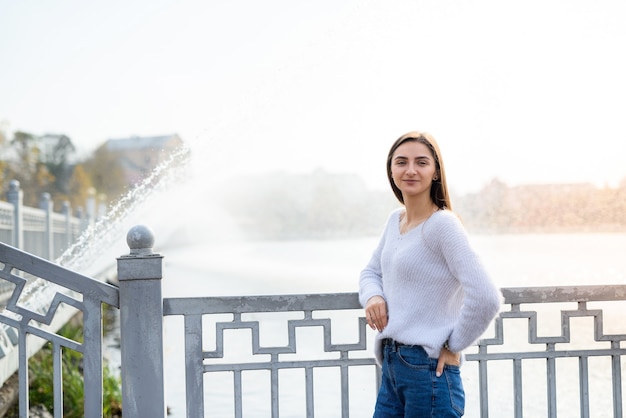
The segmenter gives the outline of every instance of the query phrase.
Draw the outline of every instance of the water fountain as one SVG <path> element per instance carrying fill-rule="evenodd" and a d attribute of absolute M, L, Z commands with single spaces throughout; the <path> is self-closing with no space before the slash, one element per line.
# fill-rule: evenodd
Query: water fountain
<path fill-rule="evenodd" d="M 162 194 L 167 193 L 176 185 L 180 185 L 184 178 L 189 162 L 190 150 L 185 147 L 174 152 L 147 177 L 112 206 L 107 213 L 84 231 L 77 241 L 58 258 L 55 263 L 87 276 L 103 280 L 114 280 L 115 258 L 127 251 L 124 247 L 124 235 L 131 225 L 139 223 L 139 219 L 146 216 L 145 212 L 153 207 Z M 2 309 L 2 315 L 10 319 L 20 320 L 21 315 L 12 311 L 18 307 L 39 315 L 46 315 L 56 295 L 64 295 L 71 299 L 82 300 L 81 295 L 69 289 L 19 271 L 13 271 L 16 275 L 26 278 L 28 282 L 17 296 L 17 300 L 9 299 L 9 306 Z M 0 384 L 7 380 L 17 369 L 17 351 L 18 335 L 15 329 L 5 324 L 0 324 Z M 63 302 L 56 309 L 53 320 L 49 326 L 42 326 L 47 330 L 54 333 L 71 318 L 77 314 L 78 310 Z M 40 349 L 46 341 L 29 335 L 27 347 L 29 357 Z"/>

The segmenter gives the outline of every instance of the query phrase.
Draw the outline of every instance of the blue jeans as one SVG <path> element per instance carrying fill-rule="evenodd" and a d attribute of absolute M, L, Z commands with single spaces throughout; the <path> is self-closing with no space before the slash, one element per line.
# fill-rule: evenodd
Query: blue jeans
<path fill-rule="evenodd" d="M 384 345 L 383 350 L 382 380 L 376 403 L 374 418 L 458 418 L 464 414 L 465 395 L 458 366 L 446 365 L 443 373 L 440 377 L 436 377 L 437 359 L 429 358 L 425 350 L 420 346 L 399 345 L 394 343 Z"/>

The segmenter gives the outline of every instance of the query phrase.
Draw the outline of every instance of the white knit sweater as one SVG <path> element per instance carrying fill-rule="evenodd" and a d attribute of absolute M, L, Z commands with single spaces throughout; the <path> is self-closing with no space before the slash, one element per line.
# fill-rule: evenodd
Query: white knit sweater
<path fill-rule="evenodd" d="M 475 342 L 487 328 L 498 312 L 501 304 L 501 294 L 490 278 L 475 252 L 470 247 L 467 235 L 459 219 L 453 212 L 446 210 L 437 211 L 423 223 L 403 234 L 400 233 L 400 216 L 405 209 L 401 208 L 391 213 L 379 244 L 365 268 L 361 273 L 359 296 L 362 307 L 373 296 L 380 295 L 386 299 L 389 319 L 387 327 L 376 336 L 375 352 L 377 360 L 382 363 L 382 338 L 391 338 L 404 344 L 421 345 L 431 358 L 438 358 L 441 347 L 447 339 L 451 351 L 460 352 Z"/>

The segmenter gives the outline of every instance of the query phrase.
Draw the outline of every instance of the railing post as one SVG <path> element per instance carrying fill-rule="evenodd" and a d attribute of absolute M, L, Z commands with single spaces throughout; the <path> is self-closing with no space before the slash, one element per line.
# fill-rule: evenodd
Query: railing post
<path fill-rule="evenodd" d="M 89 223 L 89 219 L 85 211 L 82 207 L 78 207 L 76 211 L 76 217 L 80 219 L 80 232 L 85 231 L 89 228 L 90 224 Z"/>
<path fill-rule="evenodd" d="M 70 247 L 74 239 L 72 231 L 73 231 L 71 222 L 72 210 L 69 201 L 64 201 L 61 213 L 65 215 L 65 237 L 64 235 L 65 248 L 63 248 L 63 252 Z"/>
<path fill-rule="evenodd" d="M 20 184 L 18 180 L 10 180 L 9 189 L 7 192 L 7 201 L 14 206 L 13 234 L 13 238 L 12 246 L 23 250 L 23 210 L 22 212 L 23 204 L 23 192 L 20 188 Z"/>
<path fill-rule="evenodd" d="M 86 205 L 85 212 L 87 219 L 88 226 L 92 226 L 96 219 L 96 188 L 90 187 L 87 192 L 88 194 L 86 201 Z"/>
<path fill-rule="evenodd" d="M 107 210 L 107 206 L 106 199 L 107 199 L 106 195 L 107 194 L 101 193 L 99 194 L 98 195 L 98 202 L 97 219 L 104 218 L 102 217 L 106 216 Z"/>
<path fill-rule="evenodd" d="M 39 205 L 41 209 L 45 211 L 45 229 L 44 233 L 45 241 L 44 245 L 45 257 L 49 260 L 54 260 L 53 235 L 54 234 L 52 216 L 53 212 L 53 202 L 50 194 L 44 192 L 40 197 Z"/>
<path fill-rule="evenodd" d="M 136 418 L 151 417 L 165 417 L 166 412 L 164 384 L 163 323 L 163 308 L 161 282 L 162 276 L 162 256 L 152 253 L 154 237 L 149 228 L 139 225 L 130 229 L 127 235 L 127 242 L 130 248 L 130 254 L 117 259 L 120 300 L 121 366 L 124 417 Z"/>

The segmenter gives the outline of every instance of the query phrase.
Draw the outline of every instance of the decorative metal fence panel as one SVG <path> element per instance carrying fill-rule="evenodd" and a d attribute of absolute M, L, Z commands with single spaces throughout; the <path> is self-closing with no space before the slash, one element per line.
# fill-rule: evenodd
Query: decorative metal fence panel
<path fill-rule="evenodd" d="M 48 193 L 44 193 L 41 198 L 40 208 L 28 207 L 23 205 L 23 195 L 18 181 L 12 180 L 7 194 L 8 202 L 0 201 L 0 242 L 7 244 L 43 258 L 50 260 L 58 259 L 80 236 L 89 225 L 90 219 L 93 220 L 93 215 L 89 217 L 72 216 L 69 202 L 65 203 L 62 209 L 64 213 L 54 213 L 53 204 Z M 0 307 L 5 303 L 10 288 L 6 282 L 0 282 Z"/>
<path fill-rule="evenodd" d="M 210 410 L 204 411 L 204 374 L 208 374 L 208 383 L 212 389 L 216 387 L 215 381 L 211 381 L 211 376 L 217 373 L 228 372 L 232 373 L 234 415 L 238 417 L 251 416 L 243 410 L 245 401 L 243 388 L 244 374 L 262 370 L 269 370 L 269 407 L 272 417 L 279 417 L 281 413 L 279 391 L 288 384 L 295 384 L 293 380 L 280 384 L 280 373 L 295 369 L 303 371 L 304 384 L 302 394 L 305 401 L 302 410 L 296 416 L 315 417 L 315 390 L 314 371 L 323 368 L 337 369 L 338 375 L 334 382 L 326 381 L 323 385 L 336 385 L 335 392 L 340 394 L 340 409 L 342 418 L 350 416 L 350 384 L 363 385 L 362 381 L 352 382 L 350 369 L 368 367 L 371 378 L 371 387 L 375 389 L 380 378 L 375 361 L 367 351 L 367 339 L 366 326 L 356 294 L 310 294 L 303 295 L 250 296 L 246 297 L 180 298 L 164 299 L 164 315 L 184 315 L 187 406 L 187 417 L 204 417 Z M 226 333 L 235 330 L 248 330 L 248 343 L 251 353 L 247 361 L 228 362 L 229 350 L 241 351 L 241 345 L 237 343 L 226 344 Z M 277 320 L 276 313 L 298 312 L 300 316 L 278 321 L 267 333 L 284 333 L 287 341 L 277 344 L 273 342 L 263 343 L 264 321 Z M 208 319 L 212 314 L 220 317 L 211 323 L 214 327 L 213 349 L 203 348 L 204 333 L 203 318 Z M 299 357 L 295 354 L 307 350 L 313 346 L 322 348 L 323 353 L 309 358 Z M 308 339 L 299 332 L 310 327 L 319 328 L 322 337 Z M 346 339 L 345 332 L 338 327 L 347 321 L 355 332 Z M 329 311 L 346 311 L 341 319 L 333 318 Z M 273 318 L 262 314 L 274 314 Z"/>
<path fill-rule="evenodd" d="M 22 208 L 23 242 L 24 248 L 28 248 L 29 253 L 45 258 L 48 258 L 47 249 L 47 233 L 46 212 L 41 209 L 23 206 Z"/>
<path fill-rule="evenodd" d="M 52 250 L 52 259 L 57 259 L 62 256 L 65 251 L 75 242 L 76 242 L 85 228 L 84 221 L 77 217 L 73 217 L 65 214 L 56 213 L 52 213 Z"/>
<path fill-rule="evenodd" d="M 605 332 L 602 307 L 590 309 L 589 304 L 597 302 L 604 306 L 613 302 L 626 301 L 626 286 L 580 286 L 576 287 L 502 288 L 506 306 L 483 339 L 465 355 L 468 381 L 477 383 L 477 388 L 467 388 L 468 392 L 478 393 L 470 407 L 476 410 L 480 401 L 480 417 L 535 416 L 571 416 L 572 408 L 576 407 L 581 417 L 599 416 L 592 411 L 602 411 L 602 416 L 622 417 L 622 356 L 626 354 L 626 349 L 620 346 L 626 335 L 619 333 L 612 334 Z M 205 417 L 205 389 L 209 392 L 218 386 L 212 376 L 221 373 L 230 373 L 232 389 L 234 417 L 246 416 L 245 407 L 244 373 L 260 370 L 269 370 L 271 417 L 279 417 L 281 413 L 279 371 L 299 368 L 305 371 L 303 396 L 306 400 L 306 417 L 315 417 L 313 369 L 335 366 L 341 370 L 341 417 L 350 417 L 350 386 L 367 384 L 361 380 L 354 382 L 349 379 L 348 369 L 358 366 L 371 366 L 370 378 L 377 381 L 381 378 L 367 345 L 369 335 L 356 294 L 296 295 L 164 299 L 164 315 L 184 315 L 187 406 L 187 417 Z M 593 408 L 589 393 L 590 379 L 589 358 L 602 357 L 610 359 L 611 393 L 601 395 L 600 405 Z M 293 360 L 290 356 L 303 347 L 296 336 L 298 328 L 319 326 L 323 331 L 323 352 L 338 354 L 330 360 L 324 355 L 316 359 Z M 287 320 L 271 332 L 284 332 L 288 337 L 285 344 L 262 344 L 262 313 L 293 312 L 301 312 L 301 318 Z M 356 321 L 350 322 L 358 331 L 354 341 L 344 344 L 335 344 L 333 329 L 339 325 L 323 315 L 332 310 L 351 310 Z M 533 377 L 544 381 L 545 388 L 542 398 L 524 399 L 523 393 L 530 389 L 523 384 L 524 364 L 538 360 L 546 363 L 530 370 Z M 558 359 L 574 358 L 578 364 L 577 381 L 566 384 L 557 379 Z M 572 337 L 573 319 L 586 317 L 593 321 L 593 326 L 574 331 L 581 334 L 588 333 L 592 342 L 583 348 Z M 249 361 L 227 361 L 229 350 L 242 351 L 240 344 L 247 344 L 252 354 Z M 550 316 L 557 316 L 559 320 L 546 336 L 542 335 L 538 321 L 539 316 L 546 320 Z M 226 333 L 234 330 L 248 330 L 248 337 L 226 345 Z M 510 362 L 511 380 L 503 383 L 493 371 L 501 369 L 505 361 Z M 525 321 L 527 325 L 508 330 L 505 342 L 505 324 L 512 320 Z M 557 394 L 564 397 L 567 407 L 560 415 L 557 406 Z M 572 405 L 571 385 L 578 386 Z M 527 334 L 527 342 L 518 345 L 518 338 Z M 477 370 L 477 379 L 471 377 L 473 364 Z M 523 408 L 529 401 L 533 404 L 533 410 Z M 525 309 L 527 304 L 534 304 L 533 310 Z M 612 415 L 607 411 L 607 405 L 612 405 Z M 612 310 L 623 312 L 623 306 Z M 489 399 L 489 387 L 492 391 L 491 403 Z"/>
<path fill-rule="evenodd" d="M 71 271 L 38 257 L 4 244 L 0 242 L 0 279 L 10 284 L 13 289 L 4 309 L 0 313 L 0 327 L 5 343 L 16 345 L 18 350 L 2 350 L 0 358 L 18 351 L 16 361 L 2 361 L 3 367 L 15 366 L 19 374 L 19 415 L 26 418 L 29 408 L 28 385 L 28 358 L 48 342 L 52 345 L 54 377 L 54 417 L 63 417 L 61 353 L 67 348 L 83 354 L 84 397 L 85 416 L 102 417 L 102 383 L 103 369 L 102 346 L 102 303 L 119 307 L 119 293 L 117 288 Z M 75 341 L 56 334 L 56 332 L 70 317 L 82 312 L 83 326 L 83 342 Z"/>
<path fill-rule="evenodd" d="M 14 206 L 11 204 L 6 202 L 0 201 L 0 242 L 4 242 L 12 245 L 13 243 L 14 214 Z"/>
<path fill-rule="evenodd" d="M 516 418 L 526 416 L 573 416 L 576 406 L 580 417 L 609 416 L 619 418 L 623 417 L 622 369 L 621 356 L 626 355 L 626 348 L 620 346 L 626 339 L 624 321 L 626 286 L 621 285 L 593 286 L 506 288 L 502 290 L 508 310 L 503 310 L 495 321 L 493 338 L 485 338 L 479 341 L 476 352 L 465 355 L 467 360 L 478 362 L 481 417 L 488 417 L 490 411 L 499 418 L 504 411 Z M 594 382 L 611 381 L 610 392 L 597 395 L 595 405 L 591 402 L 590 395 L 590 359 L 609 359 L 609 367 L 605 362 Z M 543 370 L 545 383 L 538 381 L 532 384 L 545 385 L 545 395 L 539 398 L 524 395 L 529 388 L 523 378 L 533 378 L 525 369 L 530 367 L 536 373 Z M 488 373 L 488 369 L 506 362 L 510 363 L 513 383 L 507 387 L 497 380 L 497 374 Z M 490 388 L 499 394 L 513 393 L 507 411 L 490 408 Z M 612 313 L 612 324 L 605 324 L 604 312 Z M 560 320 L 551 326 L 540 326 L 547 323 L 551 316 Z M 515 341 L 516 335 L 521 336 L 527 333 L 527 341 Z M 560 403 L 561 408 L 569 412 L 559 413 L 559 395 L 567 401 Z M 622 332 L 610 333 L 604 330 L 609 327 Z M 565 377 L 559 380 L 559 361 L 562 366 L 560 370 Z M 536 360 L 545 362 L 542 367 L 536 367 Z M 583 323 L 577 320 L 587 318 L 591 323 Z M 568 359 L 573 359 L 578 364 L 573 367 Z M 531 412 L 526 409 L 532 406 L 535 410 Z M 595 303 L 596 307 L 592 309 L 589 305 Z"/>

